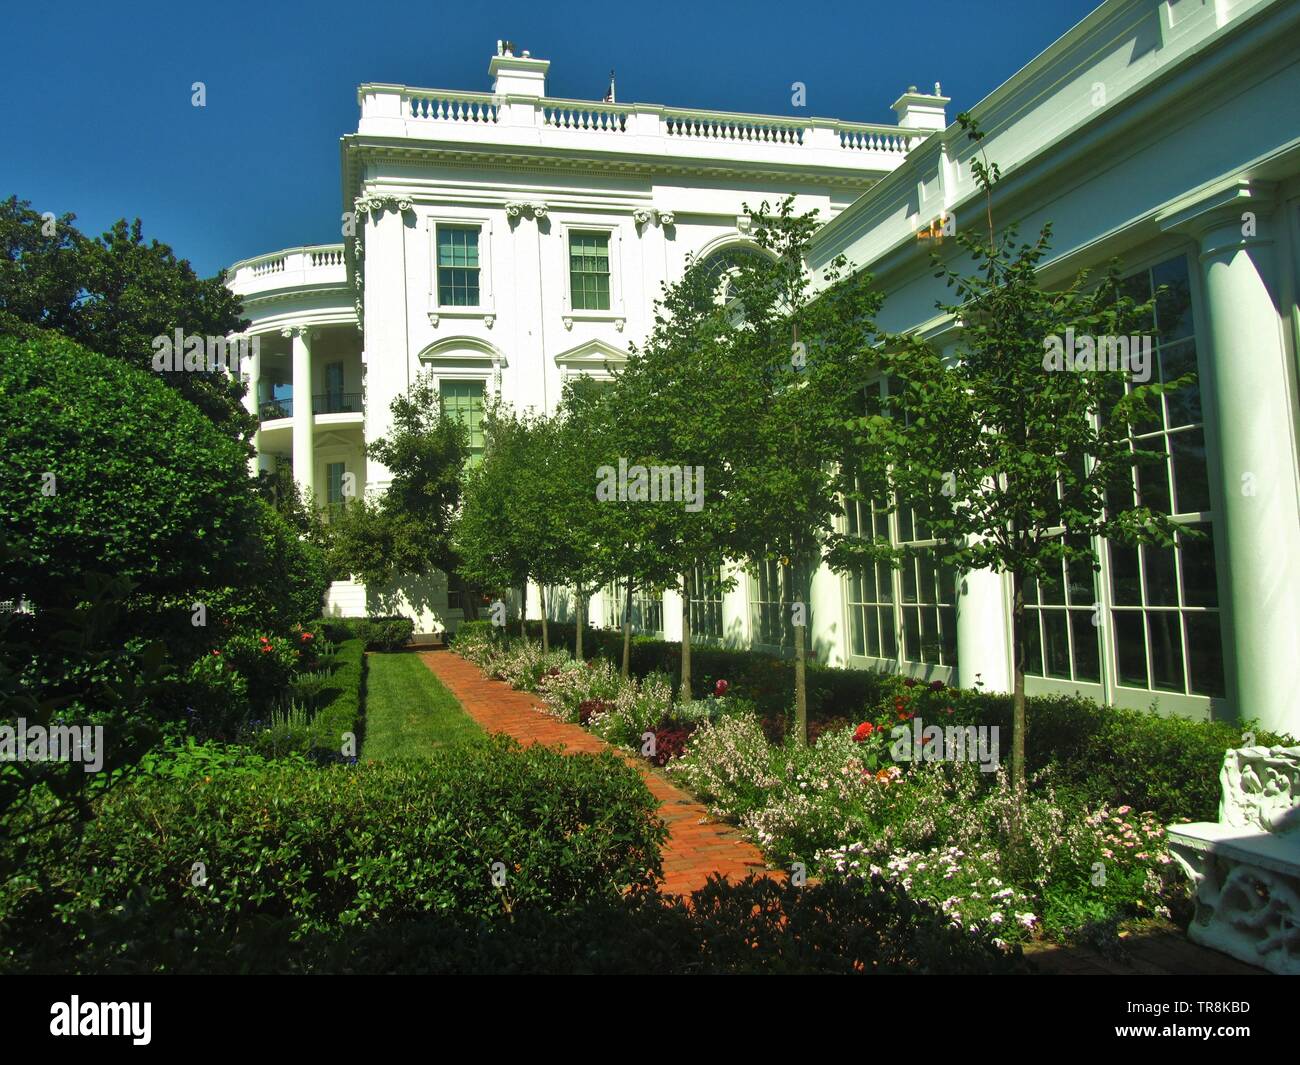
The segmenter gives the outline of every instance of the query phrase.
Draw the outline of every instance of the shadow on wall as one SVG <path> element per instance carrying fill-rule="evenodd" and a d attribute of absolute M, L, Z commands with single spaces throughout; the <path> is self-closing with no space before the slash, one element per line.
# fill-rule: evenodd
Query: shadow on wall
<path fill-rule="evenodd" d="M 432 633 L 444 631 L 448 628 L 447 619 L 447 579 L 445 574 L 436 571 L 424 577 L 408 577 L 383 588 L 366 587 L 366 611 L 368 615 L 409 617 L 414 621 L 416 633 Z"/>

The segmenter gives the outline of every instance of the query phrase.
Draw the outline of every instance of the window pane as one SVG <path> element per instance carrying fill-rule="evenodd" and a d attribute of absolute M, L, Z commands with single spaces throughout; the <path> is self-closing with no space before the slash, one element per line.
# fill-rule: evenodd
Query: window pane
<path fill-rule="evenodd" d="M 1026 672 L 1033 675 L 1039 676 L 1043 675 L 1043 666 L 1039 616 L 1041 611 L 1035 610 L 1025 611 L 1025 630 Z"/>
<path fill-rule="evenodd" d="M 1146 659 L 1146 642 L 1142 613 L 1138 611 L 1112 611 L 1114 625 L 1119 684 L 1143 688 L 1148 686 Z"/>
<path fill-rule="evenodd" d="M 1046 667 L 1048 676 L 1070 679 L 1070 658 L 1068 642 L 1066 612 L 1059 610 L 1042 610 L 1042 614 Z"/>
<path fill-rule="evenodd" d="M 856 606 L 850 608 L 851 638 L 852 653 L 859 656 L 863 656 L 867 654 L 864 631 L 864 609 Z M 869 611 L 874 615 L 874 609 Z"/>
<path fill-rule="evenodd" d="M 1070 617 L 1074 648 L 1075 679 L 1081 681 L 1100 682 L 1100 660 L 1098 627 L 1093 624 L 1094 613 L 1088 611 L 1070 611 Z"/>
<path fill-rule="evenodd" d="M 1187 261 L 1185 257 L 1181 256 L 1156 266 L 1151 272 L 1152 288 L 1166 287 L 1167 291 L 1159 294 L 1156 301 L 1156 321 L 1161 343 L 1189 336 L 1192 331 L 1191 303 Z"/>
<path fill-rule="evenodd" d="M 938 663 L 940 650 L 938 627 L 938 611 L 933 608 L 925 608 L 920 611 L 922 627 L 922 661 L 929 663 Z"/>
<path fill-rule="evenodd" d="M 1168 482 L 1167 462 L 1165 458 L 1146 459 L 1136 467 L 1139 497 L 1141 504 L 1158 511 L 1168 512 L 1170 508 L 1170 498 Z M 1164 438 L 1159 436 L 1139 441 L 1139 449 L 1152 452 L 1160 452 L 1165 450 Z"/>
<path fill-rule="evenodd" d="M 1138 553 L 1136 548 L 1111 543 L 1109 550 L 1111 565 L 1112 598 L 1117 605 L 1142 605 L 1139 575 Z"/>
<path fill-rule="evenodd" d="M 921 640 L 919 616 L 919 611 L 915 608 L 903 608 L 903 617 L 905 641 L 904 659 L 915 662 L 921 661 Z"/>
<path fill-rule="evenodd" d="M 1178 596 L 1174 549 L 1147 545 L 1142 548 L 1146 585 L 1146 604 L 1153 605 L 1178 606 Z"/>
<path fill-rule="evenodd" d="M 1190 682 L 1191 691 L 1196 694 L 1220 697 L 1224 695 L 1223 665 L 1219 618 L 1218 613 L 1187 613 L 1185 617 L 1187 629 Z"/>
<path fill-rule="evenodd" d="M 958 651 L 956 609 L 952 607 L 942 607 L 939 611 L 942 644 L 941 649 L 943 665 L 956 666 L 958 662 Z"/>
<path fill-rule="evenodd" d="M 1211 508 L 1208 484 L 1203 431 L 1198 428 L 1174 434 L 1168 438 L 1174 469 L 1176 496 L 1176 513 L 1193 513 L 1208 512 Z"/>
<path fill-rule="evenodd" d="M 1174 611 L 1153 611 L 1146 614 L 1150 635 L 1150 649 L 1153 685 L 1155 689 L 1180 692 L 1184 690 L 1182 643 L 1178 612 Z"/>
<path fill-rule="evenodd" d="M 1179 538 L 1184 598 L 1184 605 L 1191 606 L 1218 607 L 1217 587 L 1212 526 L 1206 522 L 1189 527 L 1206 534 L 1203 538 L 1194 539 L 1180 534 Z"/>
<path fill-rule="evenodd" d="M 1199 382 L 1193 383 L 1166 394 L 1164 398 L 1168 426 L 1172 428 L 1186 425 L 1201 424 L 1202 412 Z M 1160 352 L 1163 378 L 1166 382 L 1176 380 L 1185 374 L 1197 372 L 1196 350 L 1193 342 L 1189 340 L 1171 345 Z"/>

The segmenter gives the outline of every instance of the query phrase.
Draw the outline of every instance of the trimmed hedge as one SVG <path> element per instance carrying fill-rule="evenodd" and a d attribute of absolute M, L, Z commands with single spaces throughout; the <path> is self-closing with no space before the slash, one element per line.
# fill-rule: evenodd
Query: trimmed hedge
<path fill-rule="evenodd" d="M 351 733 L 357 742 L 353 748 L 358 750 L 362 723 L 366 667 L 364 645 L 360 639 L 350 639 L 342 642 L 336 649 L 333 670 L 326 692 L 337 689 L 337 694 L 315 714 L 311 722 L 307 753 L 320 757 L 341 757 L 344 733 Z"/>
<path fill-rule="evenodd" d="M 329 639 L 335 642 L 355 637 L 364 641 L 365 650 L 388 652 L 398 650 L 410 643 L 414 634 L 414 620 L 400 616 L 371 616 L 363 618 L 323 618 L 317 624 Z"/>
<path fill-rule="evenodd" d="M 661 873 L 660 846 L 667 836 L 654 799 L 637 772 L 612 753 L 566 755 L 535 744 L 526 749 L 501 736 L 480 743 L 438 750 L 431 758 L 304 770 L 300 763 L 272 764 L 253 772 L 214 772 L 181 787 L 173 777 L 134 779 L 108 792 L 79 842 L 71 832 L 44 842 L 51 888 L 40 892 L 0 889 L 0 924 L 11 930 L 0 950 L 10 968 L 91 971 L 184 967 L 189 957 L 203 968 L 217 963 L 212 944 L 241 942 L 254 953 L 261 934 L 286 942 L 357 931 L 374 924 L 440 918 L 460 924 L 504 919 L 536 909 L 573 911 L 651 885 Z M 493 868 L 504 874 L 504 884 L 494 883 Z"/>

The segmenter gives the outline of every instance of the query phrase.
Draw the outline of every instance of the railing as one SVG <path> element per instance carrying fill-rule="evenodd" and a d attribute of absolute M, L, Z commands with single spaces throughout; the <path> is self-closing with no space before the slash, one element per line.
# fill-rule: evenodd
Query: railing
<path fill-rule="evenodd" d="M 403 111 L 412 118 L 458 122 L 496 124 L 499 119 L 497 98 L 485 94 L 444 92 L 437 90 L 408 90 L 402 95 Z"/>
<path fill-rule="evenodd" d="M 238 291 L 261 290 L 305 284 L 327 284 L 344 282 L 346 268 L 343 244 L 331 244 L 282 250 L 236 263 L 229 272 L 230 281 Z"/>
<path fill-rule="evenodd" d="M 526 130 L 590 136 L 594 145 L 602 145 L 606 137 L 622 142 L 658 137 L 674 145 L 673 155 L 699 153 L 698 142 L 755 149 L 761 159 L 771 152 L 791 151 L 817 158 L 819 164 L 861 168 L 860 154 L 873 153 L 892 158 L 880 161 L 886 169 L 898 164 L 928 133 L 891 126 L 845 122 L 833 119 L 741 114 L 637 104 L 618 104 L 510 94 L 500 95 L 372 84 L 359 87 L 362 134 L 424 137 L 423 126 L 463 127 L 469 140 L 535 143 Z"/>
<path fill-rule="evenodd" d="M 313 395 L 312 407 L 313 414 L 362 413 L 362 393 L 330 393 Z"/>
<path fill-rule="evenodd" d="M 292 397 L 264 401 L 259 404 L 259 415 L 261 421 L 266 421 L 293 417 L 293 402 Z"/>
<path fill-rule="evenodd" d="M 551 101 L 543 99 L 541 103 L 542 125 L 562 129 L 575 129 L 622 133 L 628 130 L 629 108 L 613 105 L 568 101 Z"/>
<path fill-rule="evenodd" d="M 745 117 L 702 112 L 673 110 L 663 112 L 664 130 L 668 136 L 683 136 L 715 140 L 726 140 L 791 145 L 802 145 L 807 122 L 800 120 L 784 121 L 763 116 Z"/>

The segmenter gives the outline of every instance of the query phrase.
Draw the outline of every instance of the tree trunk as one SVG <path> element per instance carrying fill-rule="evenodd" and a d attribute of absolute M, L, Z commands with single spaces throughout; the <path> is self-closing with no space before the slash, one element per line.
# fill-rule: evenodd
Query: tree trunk
<path fill-rule="evenodd" d="M 631 615 L 632 599 L 634 588 L 633 580 L 629 577 L 626 583 L 626 590 L 623 623 L 623 641 L 621 675 L 625 680 L 630 677 Z"/>
<path fill-rule="evenodd" d="M 580 663 L 583 661 L 583 629 L 585 622 L 585 601 L 582 588 L 577 586 L 576 591 L 577 599 L 575 609 L 576 626 L 575 631 L 575 660 Z"/>
<path fill-rule="evenodd" d="M 806 623 L 807 605 L 801 579 L 799 562 L 793 561 L 792 568 L 797 598 L 792 604 L 792 610 L 796 612 L 794 619 L 801 623 L 794 625 L 795 663 L 795 733 L 797 743 L 806 747 L 808 740 L 806 664 Z"/>
<path fill-rule="evenodd" d="M 683 574 L 682 584 L 681 619 L 681 672 L 679 698 L 688 702 L 693 696 L 692 685 L 690 608 L 692 589 L 692 573 L 689 571 Z"/>
<path fill-rule="evenodd" d="M 1025 596 L 1023 576 L 1018 572 L 1012 572 L 1013 606 L 1011 624 L 1012 636 L 1013 688 L 1013 719 L 1011 781 L 1018 805 L 1023 796 L 1025 785 L 1025 733 L 1026 729 L 1025 698 L 1025 676 L 1026 654 L 1024 635 Z"/>
<path fill-rule="evenodd" d="M 539 583 L 539 596 L 541 620 L 542 632 L 542 645 L 544 654 L 549 652 L 549 639 L 546 596 L 544 584 Z"/>

